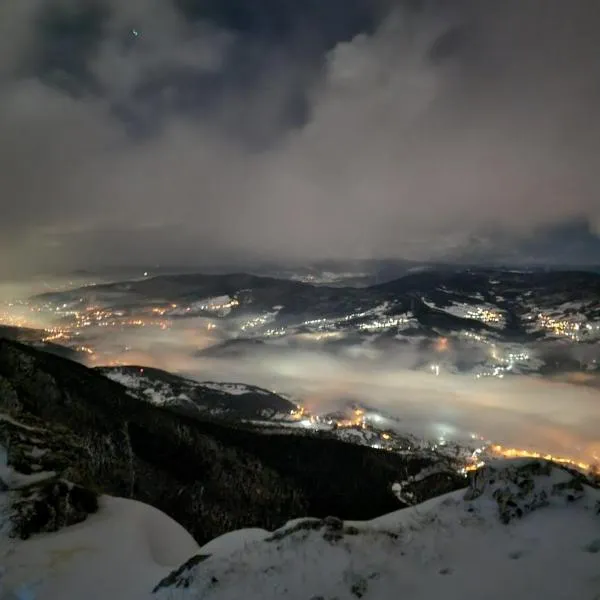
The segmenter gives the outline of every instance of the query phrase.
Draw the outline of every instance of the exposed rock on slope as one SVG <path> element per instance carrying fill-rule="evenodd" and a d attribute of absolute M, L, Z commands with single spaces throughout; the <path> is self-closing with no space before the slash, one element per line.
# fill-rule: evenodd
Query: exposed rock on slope
<path fill-rule="evenodd" d="M 182 524 L 202 543 L 232 529 L 243 527 L 278 528 L 290 518 L 311 514 L 321 518 L 333 513 L 342 518 L 368 519 L 398 508 L 398 502 L 391 492 L 392 483 L 418 472 L 432 461 L 419 457 L 407 457 L 333 441 L 292 436 L 263 435 L 250 430 L 187 417 L 165 408 L 156 407 L 131 396 L 123 386 L 83 366 L 16 343 L 0 340 L 0 409 L 6 423 L 12 419 L 51 432 L 46 436 L 25 435 L 23 429 L 0 428 L 0 445 L 7 448 L 7 466 L 23 465 L 23 456 L 34 447 L 46 458 L 38 465 L 43 469 L 52 469 L 55 480 L 65 480 L 86 490 L 137 499 L 157 507 Z M 461 479 L 448 480 L 446 489 L 456 489 Z M 35 532 L 34 519 L 27 524 L 26 533 Z"/>
<path fill-rule="evenodd" d="M 9 507 L 6 535 L 26 539 L 36 533 L 56 531 L 64 527 L 84 521 L 89 514 L 96 512 L 98 504 L 95 488 L 76 485 L 69 480 L 79 480 L 86 454 L 80 439 L 61 427 L 43 426 L 36 420 L 23 415 L 29 422 L 16 421 L 5 414 L 0 416 L 0 488 L 5 492 Z"/>

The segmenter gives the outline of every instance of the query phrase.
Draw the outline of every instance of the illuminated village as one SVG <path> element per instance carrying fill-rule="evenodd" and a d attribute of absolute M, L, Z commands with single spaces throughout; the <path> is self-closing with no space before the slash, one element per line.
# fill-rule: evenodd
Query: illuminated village
<path fill-rule="evenodd" d="M 372 448 L 396 452 L 415 451 L 419 450 L 434 453 L 455 463 L 457 471 L 465 475 L 482 467 L 490 460 L 497 458 L 538 458 L 558 463 L 578 470 L 586 474 L 599 474 L 600 456 L 596 465 L 567 457 L 537 452 L 533 450 L 505 447 L 486 440 L 478 434 L 472 432 L 470 444 L 460 445 L 450 441 L 443 435 L 434 440 L 421 440 L 397 433 L 393 428 L 382 429 L 388 419 L 382 415 L 359 408 L 352 409 L 345 418 L 328 416 L 322 417 L 311 415 L 301 406 L 291 413 L 292 420 L 305 428 L 316 431 L 333 430 L 353 432 L 359 430 L 372 434 L 361 439 L 356 436 L 352 436 L 354 440 L 371 446 Z M 350 439 L 350 436 L 340 435 L 342 439 Z"/>
<path fill-rule="evenodd" d="M 89 302 L 85 297 L 70 303 L 22 301 L 0 305 L 0 325 L 43 331 L 42 342 L 62 345 L 81 353 L 92 365 L 120 365 L 124 363 L 109 356 L 99 355 L 95 342 L 109 332 L 144 328 L 159 332 L 167 332 L 184 319 L 196 316 L 207 332 L 217 332 L 227 323 L 229 335 L 249 338 L 270 339 L 292 335 L 299 340 L 319 342 L 343 338 L 347 330 L 352 329 L 361 334 L 370 335 L 391 330 L 399 332 L 419 324 L 412 312 L 396 315 L 388 314 L 391 305 L 385 303 L 373 308 L 335 317 L 305 319 L 295 324 L 281 324 L 277 319 L 281 306 L 275 306 L 269 311 L 258 314 L 232 314 L 241 304 L 237 298 L 225 295 L 189 302 L 139 303 L 129 307 L 112 307 L 110 302 Z M 387 451 L 400 452 L 412 451 L 417 448 L 451 457 L 457 464 L 457 470 L 465 474 L 481 466 L 494 457 L 527 457 L 544 458 L 588 472 L 596 468 L 591 464 L 566 457 L 541 454 L 532 450 L 502 447 L 473 434 L 471 444 L 458 446 L 442 436 L 432 441 L 422 441 L 397 433 L 384 416 L 356 407 L 344 414 L 313 415 L 300 406 L 278 425 L 300 428 L 309 433 L 335 433 L 336 437 Z M 525 344 L 501 342 L 487 333 L 464 329 L 434 338 L 431 347 L 435 360 L 422 369 L 434 377 L 457 372 L 450 356 L 455 344 L 465 343 L 484 348 L 487 359 L 471 373 L 475 379 L 493 377 L 501 379 L 512 374 L 535 372 L 541 363 Z M 541 312 L 534 307 L 525 320 L 530 331 L 540 331 L 576 343 L 600 336 L 600 323 L 587 321 L 583 315 L 575 313 L 562 317 Z M 504 326 L 505 316 L 501 310 L 487 304 L 471 305 L 463 303 L 443 308 L 448 314 L 478 321 L 494 328 Z"/>

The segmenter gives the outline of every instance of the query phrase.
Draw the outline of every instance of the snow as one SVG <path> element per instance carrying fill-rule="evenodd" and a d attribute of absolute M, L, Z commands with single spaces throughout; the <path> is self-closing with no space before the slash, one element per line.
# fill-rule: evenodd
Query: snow
<path fill-rule="evenodd" d="M 158 510 L 135 501 L 104 496 L 101 500 L 99 512 L 80 524 L 66 528 L 56 533 L 39 535 L 25 541 L 0 539 L 0 563 L 5 569 L 0 581 L 0 599 L 47 600 L 150 600 L 151 591 L 158 581 L 200 550 L 194 540 L 181 526 Z"/>
<path fill-rule="evenodd" d="M 265 600 L 283 598 L 303 600 L 314 598 L 393 600 L 404 598 L 415 600 L 482 598 L 486 600 L 529 600 L 534 597 L 546 600 L 596 599 L 600 593 L 600 517 L 597 513 L 600 491 L 587 487 L 582 498 L 569 503 L 565 496 L 551 493 L 552 485 L 571 479 L 565 470 L 555 469 L 550 477 L 535 477 L 536 490 L 548 490 L 549 504 L 504 524 L 498 519 L 498 504 L 490 488 L 475 500 L 466 501 L 464 489 L 368 522 L 345 522 L 346 534 L 336 533 L 336 527 L 315 529 L 314 522 L 306 527 L 286 527 L 270 538 L 244 543 L 246 534 L 241 531 L 239 544 L 234 543 L 233 534 L 227 537 L 230 554 L 217 553 L 185 574 L 192 578 L 188 588 L 170 586 L 159 591 L 156 597 L 162 600 L 238 600 Z"/>
<path fill-rule="evenodd" d="M 148 384 L 148 380 L 141 375 L 142 374 L 136 375 L 130 374 L 122 371 L 116 370 L 110 370 L 105 373 L 105 376 L 114 381 L 130 389 L 140 389 L 143 384 Z"/>
<path fill-rule="evenodd" d="M 23 474 L 16 471 L 8 464 L 8 453 L 6 448 L 0 444 L 0 482 L 6 488 L 14 490 L 43 481 L 53 477 L 57 474 L 52 471 L 32 473 L 33 474 Z M 11 421 L 16 425 L 20 427 L 26 427 L 17 421 Z"/>
<path fill-rule="evenodd" d="M 393 600 L 406 597 L 415 600 L 482 598 L 489 600 L 572 600 L 596 600 L 600 593 L 600 490 L 587 487 L 562 489 L 574 482 L 573 473 L 555 466 L 544 474 L 545 462 L 527 459 L 493 460 L 479 473 L 468 491 L 461 490 L 364 522 L 343 522 L 333 519 L 295 519 L 273 533 L 255 528 L 226 533 L 200 548 L 182 527 L 158 510 L 139 502 L 106 496 L 100 497 L 100 511 L 80 524 L 22 541 L 0 536 L 0 598 L 8 600 L 200 600 L 340 599 Z M 543 498 L 536 508 L 505 524 L 499 519 L 499 495 L 508 490 L 519 506 L 531 505 Z M 157 584 L 198 554 L 209 558 L 191 565 L 152 595 Z M 0 509 L 6 525 L 8 493 L 0 494 Z M 177 577 L 183 576 L 190 585 L 176 587 Z M 420 479 L 432 473 L 424 470 L 413 479 Z M 538 473 L 528 468 L 538 464 Z"/>
<path fill-rule="evenodd" d="M 24 541 L 9 537 L 12 503 L 20 498 L 20 489 L 55 476 L 54 471 L 26 474 L 17 472 L 8 463 L 8 450 L 0 444 L 0 480 L 4 491 L 0 492 L 0 599 L 5 600 L 68 600 L 72 599 L 101 600 L 138 600 L 150 598 L 150 592 L 158 581 L 200 549 L 195 541 L 180 525 L 153 507 L 134 501 L 104 496 L 100 498 L 98 513 L 89 516 L 86 521 L 51 534 L 41 534 Z M 2 413 L 1 419 L 25 430 L 39 431 Z M 47 450 L 34 446 L 29 454 L 33 458 L 42 456 Z"/>
<path fill-rule="evenodd" d="M 0 445 L 0 481 L 8 488 L 14 490 L 22 488 L 29 485 L 35 484 L 54 477 L 56 473 L 52 471 L 41 472 L 29 474 L 23 474 L 16 471 L 11 467 L 7 465 L 7 452 L 5 448 Z"/>
<path fill-rule="evenodd" d="M 496 306 L 483 302 L 478 301 L 477 304 L 470 304 L 462 302 L 450 302 L 448 306 L 441 307 L 435 303 L 422 298 L 423 303 L 429 307 L 446 313 L 456 317 L 477 320 L 490 326 L 497 328 L 503 328 L 505 325 L 505 318 L 504 311 L 499 310 Z"/>
<path fill-rule="evenodd" d="M 126 387 L 130 390 L 140 391 L 148 402 L 161 406 L 173 399 L 173 394 L 168 386 L 159 381 L 153 381 L 143 375 L 143 371 L 129 373 L 118 370 L 111 370 L 104 373 L 108 378 Z"/>
<path fill-rule="evenodd" d="M 106 372 L 106 376 L 112 380 L 123 385 L 132 390 L 140 390 L 152 404 L 163 405 L 174 400 L 185 401 L 190 401 L 190 397 L 183 393 L 175 394 L 168 384 L 163 383 L 159 380 L 152 380 L 145 376 L 143 372 L 129 373 L 117 370 L 111 370 Z M 198 382 L 186 379 L 181 381 L 191 388 L 212 390 L 236 396 L 251 393 L 255 393 L 265 395 L 269 395 L 270 391 L 240 383 L 216 382 Z"/>
<path fill-rule="evenodd" d="M 45 455 L 48 451 L 47 449 L 43 449 L 39 448 L 36 446 L 34 446 L 29 453 L 29 456 L 34 459 L 39 458 Z"/>
<path fill-rule="evenodd" d="M 227 555 L 240 550 L 246 549 L 257 542 L 262 541 L 271 535 L 268 531 L 257 528 L 250 528 L 248 529 L 240 530 L 227 533 L 211 541 L 200 549 L 200 554 L 221 555 Z"/>
<path fill-rule="evenodd" d="M 164 393 L 156 389 L 149 387 L 143 391 L 144 394 L 151 403 L 155 405 L 163 405 L 167 403 L 169 399 Z"/>
<path fill-rule="evenodd" d="M 242 395 L 250 393 L 257 393 L 265 395 L 269 395 L 269 391 L 239 383 L 226 383 L 206 382 L 202 382 L 198 385 L 205 388 L 226 393 L 233 395 Z"/>

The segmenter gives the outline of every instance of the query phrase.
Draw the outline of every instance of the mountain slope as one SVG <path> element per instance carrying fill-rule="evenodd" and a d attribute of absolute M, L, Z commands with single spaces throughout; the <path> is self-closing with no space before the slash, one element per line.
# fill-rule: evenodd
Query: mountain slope
<path fill-rule="evenodd" d="M 157 407 L 130 395 L 125 387 L 84 366 L 11 342 L 0 340 L 0 443 L 8 453 L 7 464 L 23 473 L 45 472 L 53 474 L 39 491 L 45 500 L 40 503 L 27 502 L 28 517 L 21 520 L 18 535 L 27 536 L 42 530 L 51 531 L 64 525 L 64 515 L 80 514 L 84 520 L 92 501 L 86 491 L 136 499 L 155 506 L 186 527 L 200 543 L 239 527 L 278 528 L 290 518 L 311 514 L 322 517 L 332 513 L 343 518 L 371 518 L 400 506 L 391 489 L 393 483 L 415 474 L 434 462 L 432 458 L 399 455 L 331 440 L 290 435 L 263 435 L 251 429 L 189 417 L 169 409 Z M 71 494 L 63 480 L 79 485 L 83 499 L 79 512 L 68 511 Z M 458 475 L 442 481 L 441 491 L 457 488 L 461 481 Z M 57 493 L 62 500 L 58 518 L 55 509 L 48 510 L 48 503 Z"/>
<path fill-rule="evenodd" d="M 272 392 L 255 386 L 237 383 L 199 382 L 172 374 L 162 370 L 144 367 L 126 366 L 128 367 L 102 367 L 95 369 L 112 380 L 122 384 L 141 398 L 159 406 L 166 406 L 178 409 L 186 414 L 193 416 L 245 419 L 260 418 L 268 419 L 287 416 L 297 408 L 295 404 Z"/>
<path fill-rule="evenodd" d="M 493 600 L 542 598 L 546 600 L 581 598 L 596 600 L 600 594 L 600 490 L 590 488 L 580 476 L 542 461 L 502 461 L 477 473 L 471 487 L 368 522 L 344 523 L 335 519 L 298 521 L 274 533 L 240 532 L 215 540 L 157 586 L 156 597 L 162 600 L 234 599 L 243 591 L 244 598 L 267 600 L 271 598 L 352 600 L 358 598 L 385 600 L 408 598 L 414 600 L 482 598 Z"/>
<path fill-rule="evenodd" d="M 394 600 L 399 597 L 427 600 L 441 596 L 454 600 L 470 597 L 493 600 L 542 598 L 546 600 L 598 599 L 600 592 L 600 490 L 581 474 L 543 460 L 496 461 L 473 474 L 468 487 L 399 511 L 391 483 L 408 479 L 434 463 L 421 455 L 403 456 L 318 438 L 258 434 L 253 430 L 188 417 L 132 396 L 129 390 L 92 369 L 19 344 L 0 339 L 0 598 L 23 600 L 57 600 L 79 598 L 126 600 L 265 599 L 273 598 Z M 447 476 L 423 481 L 420 499 L 459 488 L 466 480 Z M 144 500 L 170 516 L 134 500 Z"/>

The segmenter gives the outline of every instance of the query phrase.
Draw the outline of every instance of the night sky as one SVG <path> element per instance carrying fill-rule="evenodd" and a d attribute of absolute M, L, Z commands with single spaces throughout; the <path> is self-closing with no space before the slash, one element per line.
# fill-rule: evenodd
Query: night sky
<path fill-rule="evenodd" d="M 600 263 L 600 4 L 595 0 L 253 0 L 18 0 L 0 3 L 0 273 L 124 264 L 207 264 L 244 258 L 294 260 L 389 257 L 420 259 Z"/>

